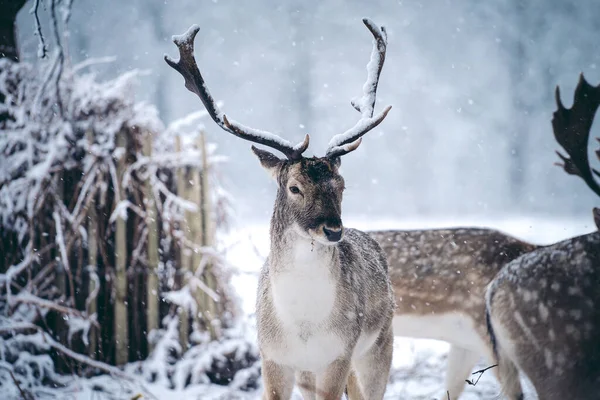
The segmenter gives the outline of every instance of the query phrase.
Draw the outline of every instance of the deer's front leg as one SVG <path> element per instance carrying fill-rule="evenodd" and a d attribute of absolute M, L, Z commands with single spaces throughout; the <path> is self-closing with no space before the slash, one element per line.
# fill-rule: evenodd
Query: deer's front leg
<path fill-rule="evenodd" d="M 280 365 L 272 361 L 264 360 L 262 367 L 262 372 L 264 387 L 263 400 L 288 400 L 290 399 L 294 384 L 294 372 L 291 368 Z"/>
<path fill-rule="evenodd" d="M 316 383 L 316 396 L 318 400 L 340 400 L 344 391 L 349 373 L 351 364 L 349 359 L 338 359 L 329 365 L 325 371 L 317 376 Z"/>

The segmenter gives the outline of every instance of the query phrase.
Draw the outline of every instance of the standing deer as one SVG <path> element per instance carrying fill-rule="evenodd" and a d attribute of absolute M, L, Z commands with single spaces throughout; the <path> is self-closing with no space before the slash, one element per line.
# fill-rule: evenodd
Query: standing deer
<path fill-rule="evenodd" d="M 387 41 L 386 31 L 365 18 L 364 23 L 374 37 L 372 53 L 363 97 L 351 103 L 362 117 L 353 128 L 332 138 L 325 157 L 306 158 L 301 155 L 308 148 L 309 136 L 295 146 L 274 134 L 249 128 L 227 118 L 218 108 L 208 90 L 193 55 L 193 43 L 199 28 L 193 25 L 184 35 L 173 37 L 181 55 L 178 62 L 165 58 L 166 62 L 185 77 L 185 87 L 198 95 L 212 118 L 221 128 L 238 137 L 276 149 L 288 158 L 281 159 L 266 151 L 251 147 L 261 164 L 277 180 L 278 188 L 270 225 L 270 253 L 260 275 L 257 299 L 257 317 L 258 339 L 262 360 L 264 399 L 289 399 L 296 380 L 305 399 L 340 399 L 346 385 L 350 399 L 383 399 L 392 358 L 393 337 L 392 324 L 394 302 L 385 255 L 376 242 L 363 232 L 343 227 L 341 217 L 341 204 L 345 181 L 339 173 L 340 157 L 354 150 L 360 145 L 362 136 L 382 122 L 391 107 L 386 107 L 380 114 L 373 116 L 379 78 L 385 57 Z"/>
<path fill-rule="evenodd" d="M 421 230 L 397 231 L 393 230 L 368 232 L 380 245 L 386 254 L 390 270 L 390 276 L 397 304 L 393 321 L 393 332 L 397 336 L 443 340 L 451 344 L 446 375 L 444 398 L 458 399 L 474 366 L 482 356 L 490 362 L 494 360 L 492 346 L 488 336 L 485 315 L 485 290 L 487 286 L 506 263 L 538 247 L 494 230 L 477 228 L 456 228 Z M 508 399 L 515 400 L 523 396 L 519 380 L 505 383 L 504 388 Z M 508 363 L 505 368 L 515 370 L 514 365 Z"/>
<path fill-rule="evenodd" d="M 600 399 L 600 232 L 595 232 L 569 239 L 524 255 L 509 263 L 490 284 L 486 294 L 486 307 L 490 334 L 500 369 L 513 362 L 526 374 L 533 384 L 540 399 L 547 400 L 568 399 Z M 562 105 L 558 86 L 556 90 L 557 109 L 554 113 L 552 122 L 555 138 L 569 156 L 558 153 L 563 162 L 563 168 L 567 173 L 580 176 L 595 193 L 600 197 L 600 184 L 596 179 L 600 173 L 589 166 L 587 146 L 594 115 L 600 104 L 600 86 L 593 87 L 581 76 L 575 92 L 573 105 L 569 110 Z M 595 209 L 596 223 L 600 229 L 600 210 Z M 513 374 L 511 378 L 517 380 L 519 375 Z"/>

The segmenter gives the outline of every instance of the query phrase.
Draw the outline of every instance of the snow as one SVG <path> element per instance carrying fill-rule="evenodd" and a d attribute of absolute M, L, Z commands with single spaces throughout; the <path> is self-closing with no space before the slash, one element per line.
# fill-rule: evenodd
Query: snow
<path fill-rule="evenodd" d="M 329 142 L 327 152 L 328 155 L 334 154 L 343 149 L 345 144 L 353 144 L 355 140 L 383 121 L 383 120 L 391 109 L 391 106 L 387 106 L 385 109 L 374 117 L 370 118 L 363 117 L 354 126 L 343 133 L 335 135 Z"/>

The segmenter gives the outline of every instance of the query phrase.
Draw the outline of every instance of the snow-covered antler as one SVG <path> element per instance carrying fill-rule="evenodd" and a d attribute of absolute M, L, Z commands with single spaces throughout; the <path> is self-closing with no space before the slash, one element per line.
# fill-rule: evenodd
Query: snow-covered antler
<path fill-rule="evenodd" d="M 356 149 L 360 145 L 362 136 L 374 128 L 382 122 L 392 107 L 388 106 L 380 113 L 373 117 L 377 89 L 380 75 L 385 59 L 387 43 L 387 34 L 384 27 L 379 27 L 370 20 L 366 18 L 362 21 L 372 34 L 374 38 L 373 43 L 373 48 L 370 60 L 367 66 L 367 79 L 363 87 L 363 96 L 357 99 L 353 99 L 351 103 L 354 108 L 361 113 L 361 118 L 354 127 L 341 134 L 335 135 L 330 141 L 326 155 L 329 157 L 338 157 L 348 153 Z"/>
<path fill-rule="evenodd" d="M 562 104 L 559 87 L 556 88 L 556 101 L 558 109 L 554 112 L 552 122 L 555 137 L 557 141 L 564 149 L 569 157 L 557 152 L 558 156 L 562 159 L 563 164 L 559 164 L 569 174 L 577 175 L 583 179 L 590 189 L 600 196 L 600 183 L 594 177 L 600 177 L 600 172 L 590 166 L 587 147 L 589 139 L 590 131 L 596 111 L 600 105 L 600 86 L 591 86 L 581 73 L 580 79 L 575 91 L 573 106 L 568 109 Z M 600 149 L 595 153 L 600 159 Z"/>
<path fill-rule="evenodd" d="M 165 60 L 167 64 L 180 73 L 185 78 L 185 87 L 192 92 L 198 95 L 212 119 L 223 129 L 240 138 L 276 149 L 286 155 L 288 159 L 293 160 L 301 158 L 304 151 L 308 148 L 310 136 L 306 135 L 304 141 L 296 145 L 274 134 L 267 132 L 247 127 L 241 124 L 227 118 L 225 114 L 220 110 L 210 93 L 200 72 L 193 54 L 194 48 L 194 39 L 200 29 L 198 25 L 193 25 L 182 35 L 173 36 L 173 42 L 177 45 L 180 55 L 179 61 L 175 62 L 169 57 L 165 55 Z"/>

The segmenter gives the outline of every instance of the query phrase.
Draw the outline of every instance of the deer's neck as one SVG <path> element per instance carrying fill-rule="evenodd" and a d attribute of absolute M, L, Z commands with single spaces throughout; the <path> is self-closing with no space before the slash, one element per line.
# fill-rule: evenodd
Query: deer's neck
<path fill-rule="evenodd" d="M 272 273 L 294 271 L 310 273 L 311 271 L 318 270 L 318 276 L 325 272 L 336 275 L 338 268 L 338 250 L 336 245 L 325 245 L 318 242 L 298 233 L 292 222 L 288 223 L 272 218 L 270 236 L 271 241 L 270 256 L 270 267 Z"/>
<path fill-rule="evenodd" d="M 270 284 L 274 307 L 279 318 L 282 322 L 293 334 L 303 337 L 329 318 L 334 307 L 338 286 L 340 272 L 337 246 L 326 246 L 301 235 L 290 225 L 281 231 L 272 228 L 271 235 L 271 252 L 268 263 Z"/>

